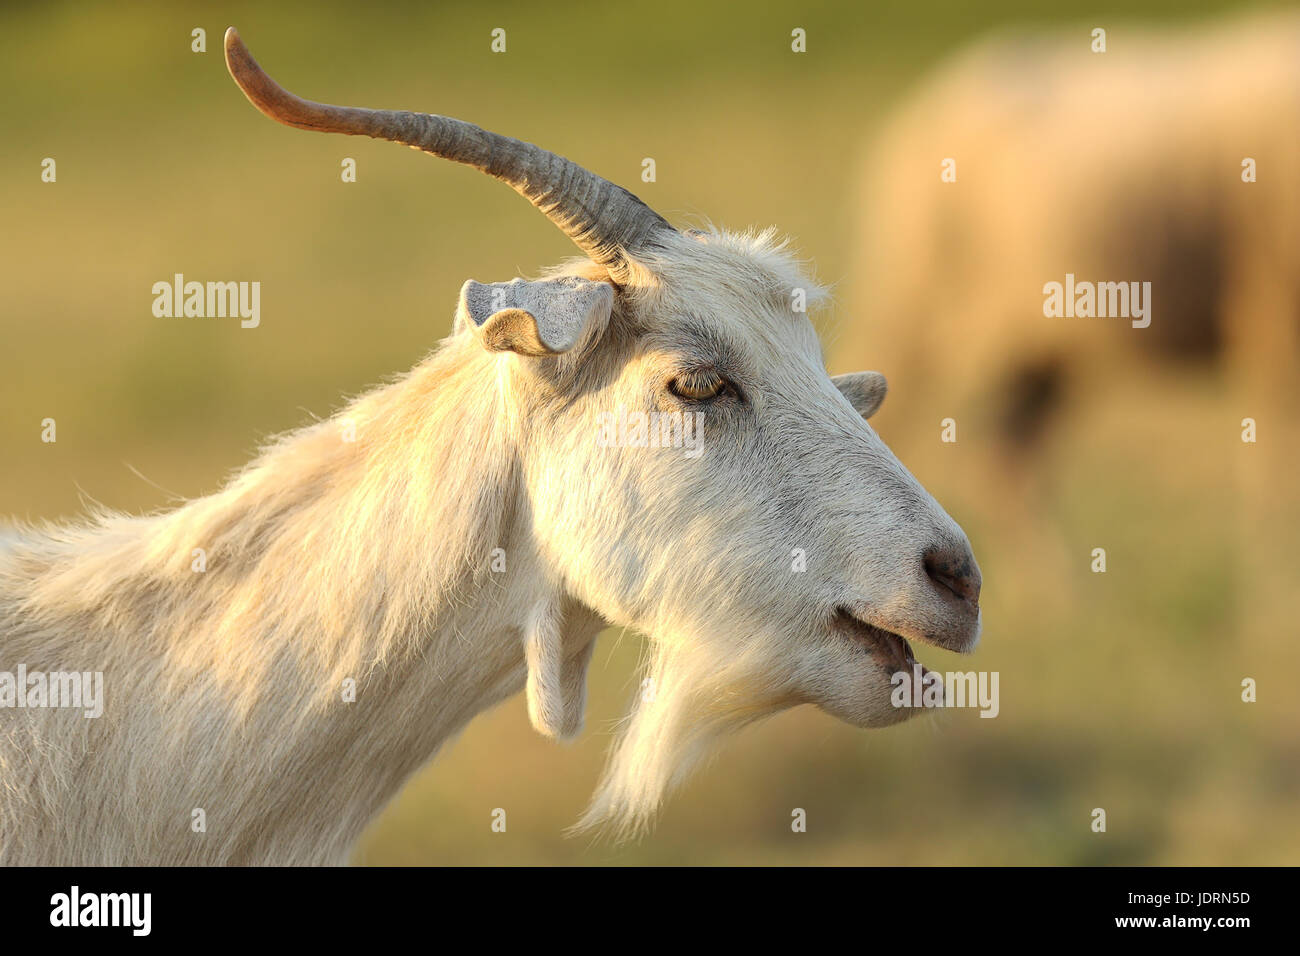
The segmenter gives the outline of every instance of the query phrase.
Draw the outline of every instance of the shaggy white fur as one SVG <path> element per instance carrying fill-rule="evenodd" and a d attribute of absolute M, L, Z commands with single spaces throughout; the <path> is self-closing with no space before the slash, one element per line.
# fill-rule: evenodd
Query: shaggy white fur
<path fill-rule="evenodd" d="M 890 454 L 825 373 L 810 322 L 787 311 L 785 289 L 811 286 L 771 237 L 718 234 L 678 241 L 625 286 L 602 334 L 577 352 L 544 359 L 488 351 L 464 328 L 401 380 L 358 397 L 336 415 L 276 440 L 218 493 L 145 518 L 102 513 L 82 524 L 29 528 L 0 558 L 0 668 L 104 671 L 107 712 L 97 721 L 63 709 L 0 709 L 0 863 L 341 863 L 361 830 L 412 773 L 477 713 L 516 692 L 539 667 L 529 707 L 540 730 L 566 736 L 580 728 L 584 672 L 596 633 L 607 622 L 651 635 L 648 669 L 656 693 L 637 703 L 583 824 L 633 831 L 648 820 L 665 792 L 721 732 L 806 700 L 861 724 L 895 722 L 885 670 L 827 623 L 833 606 L 865 600 L 898 632 L 968 647 L 978 624 L 931 586 L 917 557 L 938 538 L 964 544 L 960 531 Z M 704 410 L 706 453 L 694 462 L 671 449 L 599 448 L 594 440 L 600 410 L 671 403 L 663 382 L 706 359 L 745 391 Z M 600 273 L 587 262 L 564 271 L 597 282 Z M 792 550 L 807 554 L 808 572 L 792 573 Z M 206 833 L 191 830 L 195 808 L 206 812 Z M 356 703 L 343 702 L 345 680 L 356 681 Z M 206 552 L 206 570 L 195 571 L 195 548 Z M 344 422 L 355 423 L 356 441 L 344 441 Z M 504 552 L 504 571 L 493 571 L 496 548 Z"/>
<path fill-rule="evenodd" d="M 107 699 L 100 720 L 66 709 L 0 707 L 0 864 L 336 864 L 402 783 L 475 715 L 526 686 L 529 714 L 539 732 L 566 737 L 581 730 L 587 666 L 598 630 L 610 623 L 649 635 L 649 693 L 640 694 L 582 824 L 630 835 L 647 824 L 666 792 L 723 733 L 794 704 L 813 703 L 860 726 L 893 724 L 911 714 L 890 705 L 891 674 L 906 666 L 904 636 L 966 651 L 979 638 L 978 572 L 964 535 L 864 422 L 885 394 L 877 373 L 829 378 L 811 322 L 791 304 L 825 297 L 772 234 L 677 233 L 628 194 L 557 157 L 446 118 L 337 109 L 293 98 L 262 74 L 230 30 L 227 63 L 258 108 L 292 125 L 416 140 L 508 179 L 593 254 L 533 283 L 465 284 L 453 335 L 402 379 L 358 397 L 336 415 L 277 439 L 218 493 L 145 518 L 101 513 L 80 524 L 31 528 L 0 559 L 0 669 L 103 671 Z M 605 417 L 617 410 L 692 415 L 702 422 L 702 455 L 640 442 L 598 442 Z M 614 224 L 589 221 L 583 199 L 613 211 Z M 580 195 L 556 193 L 538 168 Z"/>

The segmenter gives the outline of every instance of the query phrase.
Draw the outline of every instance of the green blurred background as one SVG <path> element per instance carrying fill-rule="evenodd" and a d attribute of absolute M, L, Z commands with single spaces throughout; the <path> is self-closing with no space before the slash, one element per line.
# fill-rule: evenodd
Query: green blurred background
<path fill-rule="evenodd" d="M 446 113 L 549 147 L 632 189 L 675 222 L 780 226 L 836 289 L 838 304 L 818 319 L 832 373 L 874 365 L 839 345 L 870 290 L 854 289 L 855 183 L 870 132 L 919 77 L 967 42 L 1005 23 L 1197 20 L 1229 5 L 1181 2 L 705 3 L 659 0 L 631 7 L 609 4 L 45 4 L 0 12 L 0 77 L 5 85 L 0 180 L 3 357 L 0 379 L 0 512 L 27 519 L 74 517 L 89 499 L 134 512 L 211 491 L 269 435 L 295 426 L 419 359 L 449 329 L 456 293 L 464 279 L 504 280 L 573 254 L 567 240 L 509 190 L 479 174 L 385 144 L 290 131 L 258 116 L 228 78 L 220 52 L 223 29 L 233 23 L 271 75 L 309 99 Z M 985 642 L 973 660 L 928 650 L 931 668 L 1000 671 L 1001 716 L 956 710 L 884 732 L 858 732 L 808 708 L 782 715 L 732 741 L 670 804 L 650 838 L 619 848 L 563 836 L 594 786 L 611 731 L 635 688 L 640 635 L 605 635 L 592 668 L 587 733 L 572 746 L 552 745 L 530 730 L 521 697 L 479 717 L 371 826 L 355 857 L 363 864 L 590 863 L 1293 863 L 1300 859 L 1300 783 L 1295 624 L 1289 615 L 1242 629 L 1240 481 L 1223 443 L 1206 450 L 1206 421 L 1223 417 L 1224 386 L 1210 375 L 1120 385 L 1075 420 L 1027 515 L 980 469 L 974 442 L 939 448 L 935 423 L 909 420 L 909 382 L 895 380 L 877 429 L 969 533 L 985 573 Z M 154 319 L 150 286 L 178 271 L 191 278 L 262 281 L 262 327 L 246 332 L 235 321 Z M 1089 574 L 1087 553 L 1102 541 L 1111 555 L 1108 575 Z M 1241 677 L 1260 680 L 1260 702 L 1240 703 Z M 508 54 L 489 53 L 491 28 L 507 29 Z M 58 444 L 39 442 L 42 418 L 58 419 Z M 790 54 L 790 30 L 807 29 L 808 54 Z M 40 161 L 57 159 L 58 184 L 40 183 Z M 358 160 L 358 183 L 340 183 L 342 158 Z M 791 833 L 791 808 L 808 811 L 808 833 Z M 641 159 L 656 158 L 658 182 L 640 183 Z M 1090 831 L 1092 808 L 1108 810 L 1108 833 Z M 508 832 L 490 832 L 494 807 L 508 810 Z M 190 52 L 192 28 L 207 30 L 207 53 Z M 1053 528 L 1055 544 L 1023 534 L 1024 526 Z"/>

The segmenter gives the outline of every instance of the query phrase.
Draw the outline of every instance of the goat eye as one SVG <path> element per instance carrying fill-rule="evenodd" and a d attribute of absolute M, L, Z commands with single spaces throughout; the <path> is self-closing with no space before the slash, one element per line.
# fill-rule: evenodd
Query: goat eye
<path fill-rule="evenodd" d="M 669 382 L 668 389 L 673 395 L 686 400 L 698 401 L 710 399 L 720 394 L 728 385 L 727 380 L 713 371 L 698 371 L 680 375 Z"/>

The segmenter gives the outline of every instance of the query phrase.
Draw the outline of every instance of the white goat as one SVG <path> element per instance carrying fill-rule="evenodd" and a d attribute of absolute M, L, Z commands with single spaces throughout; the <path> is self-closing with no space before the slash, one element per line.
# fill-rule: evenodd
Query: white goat
<path fill-rule="evenodd" d="M 789 307 L 792 288 L 814 289 L 771 235 L 680 234 L 626 191 L 549 152 L 445 117 L 321 106 L 285 93 L 258 68 L 232 28 L 226 36 L 227 66 L 250 100 L 267 115 L 295 127 L 385 137 L 480 169 L 508 183 L 545 212 L 589 257 L 538 281 L 463 287 L 453 334 L 400 381 L 362 395 L 336 416 L 278 439 L 218 493 L 156 516 L 99 515 L 87 525 L 26 530 L 0 563 L 0 668 L 103 670 L 107 699 L 101 720 L 56 708 L 0 709 L 0 862 L 65 864 L 340 863 L 374 814 L 473 716 L 526 686 L 531 722 L 546 735 L 571 736 L 582 727 L 585 673 L 597 632 L 610 623 L 649 634 L 655 692 L 637 703 L 583 824 L 635 832 L 707 744 L 725 731 L 795 704 L 813 703 L 857 725 L 890 725 L 912 713 L 890 706 L 890 674 L 912 666 L 907 637 L 968 651 L 979 637 L 979 573 L 964 535 L 863 421 L 884 397 L 877 373 L 828 378 L 811 323 Z M 704 454 L 597 441 L 602 416 L 618 410 L 702 414 Z M 806 554 L 807 572 L 791 573 L 794 551 Z M 207 570 L 196 572 L 193 551 L 202 548 Z"/>

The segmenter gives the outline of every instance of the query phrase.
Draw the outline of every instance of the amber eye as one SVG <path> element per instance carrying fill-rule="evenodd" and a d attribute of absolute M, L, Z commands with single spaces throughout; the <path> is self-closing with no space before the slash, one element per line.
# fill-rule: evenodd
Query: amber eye
<path fill-rule="evenodd" d="M 698 401 L 710 399 L 720 394 L 728 385 L 726 379 L 711 370 L 700 370 L 682 374 L 669 382 L 668 389 L 673 395 L 686 400 Z"/>

